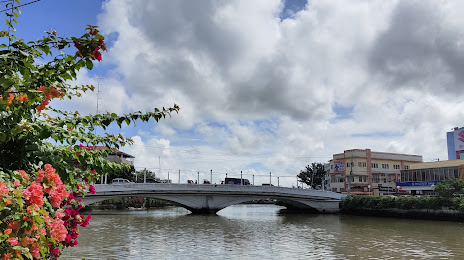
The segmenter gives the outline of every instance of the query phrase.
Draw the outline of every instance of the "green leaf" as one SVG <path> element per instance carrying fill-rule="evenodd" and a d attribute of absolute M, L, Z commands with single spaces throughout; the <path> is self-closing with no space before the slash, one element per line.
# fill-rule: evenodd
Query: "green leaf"
<path fill-rule="evenodd" d="M 86 62 L 86 66 L 88 70 L 92 70 L 93 66 L 93 62 L 89 59 L 87 59 Z"/>

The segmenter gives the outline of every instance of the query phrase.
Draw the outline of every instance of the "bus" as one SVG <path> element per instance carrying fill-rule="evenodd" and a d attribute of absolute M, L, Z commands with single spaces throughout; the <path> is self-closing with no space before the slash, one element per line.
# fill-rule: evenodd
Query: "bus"
<path fill-rule="evenodd" d="M 242 185 L 250 185 L 250 183 L 248 179 L 234 178 L 225 178 L 224 184 Z"/>

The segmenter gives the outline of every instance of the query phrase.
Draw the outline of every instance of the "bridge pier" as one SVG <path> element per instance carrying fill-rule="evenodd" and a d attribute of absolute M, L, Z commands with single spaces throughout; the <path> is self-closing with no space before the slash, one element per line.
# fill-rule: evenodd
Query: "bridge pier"
<path fill-rule="evenodd" d="M 198 209 L 186 207 L 192 214 L 199 215 L 213 215 L 217 214 L 218 211 L 222 209 L 206 208 L 202 208 Z"/>

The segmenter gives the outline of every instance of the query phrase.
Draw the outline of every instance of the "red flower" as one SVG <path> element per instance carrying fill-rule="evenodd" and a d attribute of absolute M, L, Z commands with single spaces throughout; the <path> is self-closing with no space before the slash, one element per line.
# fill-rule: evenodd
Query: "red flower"
<path fill-rule="evenodd" d="M 93 185 L 90 185 L 89 188 L 89 192 L 92 194 L 96 194 L 96 191 Z"/>

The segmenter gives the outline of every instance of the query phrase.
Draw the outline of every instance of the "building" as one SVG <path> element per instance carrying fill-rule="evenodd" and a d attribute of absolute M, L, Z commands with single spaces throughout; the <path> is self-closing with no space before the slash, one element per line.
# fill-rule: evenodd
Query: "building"
<path fill-rule="evenodd" d="M 330 187 L 333 192 L 337 192 L 355 194 L 379 194 L 381 195 L 392 194 L 396 192 L 396 184 L 400 178 L 400 170 L 407 169 L 413 164 L 422 162 L 422 156 L 418 155 L 402 154 L 379 152 L 374 152 L 369 149 L 353 149 L 351 150 L 346 150 L 342 153 L 334 154 L 332 160 L 330 160 Z"/>
<path fill-rule="evenodd" d="M 133 166 L 134 164 L 134 159 L 135 157 L 131 155 L 118 150 L 115 150 L 110 152 L 106 159 L 112 162 L 114 162 L 128 165 Z"/>
<path fill-rule="evenodd" d="M 447 142 L 448 156 L 448 160 L 463 159 L 464 159 L 464 127 L 458 128 L 456 126 L 452 132 L 447 132 Z"/>
<path fill-rule="evenodd" d="M 130 166 L 134 166 L 134 160 L 135 156 L 125 153 L 116 149 L 111 149 L 111 150 L 108 155 L 105 159 L 111 162 L 112 162 L 129 165 Z M 107 184 L 108 182 L 108 173 L 106 173 L 101 175 L 101 184 Z M 106 147 L 104 146 L 95 146 L 94 149 L 106 149 Z"/>
<path fill-rule="evenodd" d="M 446 179 L 459 178 L 464 180 L 464 159 L 457 159 L 455 160 L 441 161 L 412 164 L 410 169 L 401 170 L 401 176 L 397 186 L 398 192 L 401 193 L 413 195 L 436 195 L 434 191 L 434 186 L 438 183 L 443 181 Z"/>

